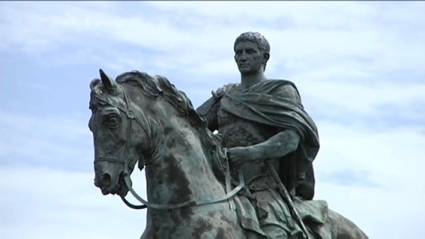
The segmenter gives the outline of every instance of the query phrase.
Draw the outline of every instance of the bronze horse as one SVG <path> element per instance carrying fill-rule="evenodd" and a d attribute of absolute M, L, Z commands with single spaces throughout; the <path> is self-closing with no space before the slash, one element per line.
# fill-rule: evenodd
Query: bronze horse
<path fill-rule="evenodd" d="M 197 114 L 188 98 L 183 92 L 179 91 L 165 78 L 135 71 L 122 74 L 114 81 L 100 70 L 101 79 L 96 79 L 91 82 L 90 108 L 93 112 L 89 122 L 90 129 L 93 133 L 95 156 L 94 164 L 95 176 L 95 185 L 100 188 L 103 194 L 117 194 L 123 197 L 131 190 L 131 182 L 129 178 L 137 163 L 140 169 L 146 168 L 146 175 L 148 202 L 141 200 L 147 207 L 147 225 L 141 239 L 166 238 L 184 239 L 189 238 L 226 238 L 230 239 L 253 238 L 264 238 L 263 236 L 246 230 L 241 227 L 236 211 L 231 208 L 232 199 L 243 184 L 228 192 L 217 176 L 226 174 L 226 159 L 217 137 L 206 128 L 206 122 Z M 349 220 L 329 209 L 325 223 L 319 227 L 327 232 L 319 236 L 309 229 L 309 238 L 319 238 L 360 239 L 368 237 Z"/>

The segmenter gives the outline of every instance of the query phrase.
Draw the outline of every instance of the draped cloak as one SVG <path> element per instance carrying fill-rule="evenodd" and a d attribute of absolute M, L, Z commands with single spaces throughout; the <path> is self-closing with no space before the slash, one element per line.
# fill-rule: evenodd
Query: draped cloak
<path fill-rule="evenodd" d="M 240 118 L 251 121 L 285 130 L 289 129 L 298 133 L 300 137 L 300 141 L 297 150 L 283 157 L 279 162 L 279 167 L 278 171 L 280 178 L 291 194 L 296 195 L 307 200 L 311 200 L 314 195 L 314 187 L 315 183 L 314 174 L 312 163 L 318 152 L 319 148 L 319 140 L 317 128 L 314 122 L 304 109 L 299 97 L 299 93 L 294 83 L 284 80 L 268 80 L 260 82 L 245 90 L 235 90 L 238 85 L 232 84 L 224 86 L 221 92 L 217 92 L 220 99 L 221 109 Z M 278 94 L 280 88 L 291 84 L 299 98 L 297 99 L 290 95 Z"/>

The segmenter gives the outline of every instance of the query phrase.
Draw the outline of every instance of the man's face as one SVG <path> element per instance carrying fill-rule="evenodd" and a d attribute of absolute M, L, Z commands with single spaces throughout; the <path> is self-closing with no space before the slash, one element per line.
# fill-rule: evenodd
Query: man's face
<path fill-rule="evenodd" d="M 234 57 L 237 64 L 239 70 L 242 75 L 250 75 L 255 74 L 263 70 L 262 66 L 265 62 L 263 61 L 265 60 L 262 51 L 259 50 L 257 44 L 253 42 L 247 41 L 242 41 L 237 44 L 235 48 L 235 55 Z"/>

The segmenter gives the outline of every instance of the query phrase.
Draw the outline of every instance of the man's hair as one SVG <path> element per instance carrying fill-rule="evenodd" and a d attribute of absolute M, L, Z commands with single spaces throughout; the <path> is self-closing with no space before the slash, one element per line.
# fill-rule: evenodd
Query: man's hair
<path fill-rule="evenodd" d="M 242 33 L 235 41 L 234 46 L 234 52 L 236 49 L 236 45 L 241 42 L 247 41 L 255 43 L 259 49 L 264 55 L 264 53 L 268 53 L 270 56 L 270 47 L 269 43 L 265 37 L 259 33 L 257 32 L 244 32 L 246 33 Z M 264 64 L 264 71 L 266 67 L 266 64 Z"/>

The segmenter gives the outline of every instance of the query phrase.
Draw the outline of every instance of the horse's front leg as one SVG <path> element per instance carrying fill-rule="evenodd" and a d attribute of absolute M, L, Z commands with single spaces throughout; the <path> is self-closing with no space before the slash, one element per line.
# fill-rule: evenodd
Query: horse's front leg
<path fill-rule="evenodd" d="M 153 235 L 152 232 L 151 227 L 146 227 L 145 231 L 143 233 L 140 238 L 141 239 L 153 239 Z"/>
<path fill-rule="evenodd" d="M 153 231 L 151 225 L 150 211 L 151 210 L 147 209 L 146 222 L 146 227 L 143 233 L 140 238 L 141 239 L 153 239 Z"/>

